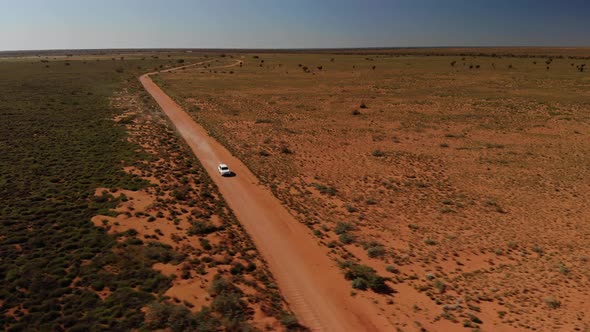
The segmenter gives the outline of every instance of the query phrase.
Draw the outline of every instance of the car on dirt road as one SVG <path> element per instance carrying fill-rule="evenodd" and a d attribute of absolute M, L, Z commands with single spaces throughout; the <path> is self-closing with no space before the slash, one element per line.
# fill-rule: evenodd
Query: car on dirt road
<path fill-rule="evenodd" d="M 218 170 L 222 177 L 223 176 L 230 176 L 232 173 L 229 168 L 226 164 L 219 164 L 218 166 Z"/>

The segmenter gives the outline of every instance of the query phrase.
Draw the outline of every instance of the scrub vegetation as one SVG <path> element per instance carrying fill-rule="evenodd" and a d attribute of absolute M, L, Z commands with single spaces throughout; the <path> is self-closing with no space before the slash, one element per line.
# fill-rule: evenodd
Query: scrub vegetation
<path fill-rule="evenodd" d="M 218 66 L 230 63 L 228 58 L 222 62 L 155 76 L 154 80 L 255 173 L 311 232 L 342 269 L 342 277 L 350 281 L 352 296 L 368 297 L 403 331 L 415 326 L 428 330 L 585 330 L 590 326 L 587 301 L 590 271 L 587 258 L 588 210 L 589 144 L 590 75 L 584 64 L 590 62 L 589 49 L 413 49 L 409 50 L 351 50 L 342 52 L 229 54 L 243 63 L 230 72 Z"/>
<path fill-rule="evenodd" d="M 150 53 L 126 55 L 49 55 L 0 59 L 0 66 L 0 216 L 0 326 L 7 331 L 61 330 L 82 331 L 147 329 L 168 329 L 175 331 L 251 330 L 269 328 L 280 331 L 283 317 L 291 317 L 264 263 L 198 162 L 176 136 L 147 95 L 143 94 L 136 78 L 140 73 L 176 65 L 181 57 L 188 62 L 204 58 L 198 55 Z M 188 223 L 186 229 L 168 230 L 179 225 L 181 220 Z M 292 318 L 288 328 L 302 329 Z M 179 289 L 190 299 L 173 292 Z M 182 289 L 181 284 L 187 280 L 192 282 Z"/>

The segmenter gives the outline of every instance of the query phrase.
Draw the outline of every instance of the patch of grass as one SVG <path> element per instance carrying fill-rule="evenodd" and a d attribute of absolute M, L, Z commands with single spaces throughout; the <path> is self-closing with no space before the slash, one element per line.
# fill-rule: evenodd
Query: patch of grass
<path fill-rule="evenodd" d="M 362 244 L 365 250 L 366 250 L 369 257 L 373 258 L 377 258 L 382 257 L 384 256 L 386 252 L 385 247 L 381 244 L 375 241 L 371 241 L 371 242 Z"/>
<path fill-rule="evenodd" d="M 332 196 L 336 195 L 337 191 L 337 190 L 335 187 L 322 185 L 317 183 L 313 185 L 321 194 Z"/>
<path fill-rule="evenodd" d="M 290 148 L 286 146 L 283 146 L 280 148 L 280 152 L 283 154 L 293 154 L 293 152 Z"/>
<path fill-rule="evenodd" d="M 343 233 L 339 235 L 339 241 L 344 244 L 350 244 L 354 242 L 355 240 L 355 236 L 349 233 Z"/>
<path fill-rule="evenodd" d="M 369 199 L 368 199 L 364 202 L 368 205 L 374 205 L 378 204 L 377 200 L 371 198 Z"/>
<path fill-rule="evenodd" d="M 367 290 L 369 286 L 369 284 L 367 280 L 359 277 L 353 280 L 352 281 L 352 287 L 355 289 L 363 290 Z"/>
<path fill-rule="evenodd" d="M 437 245 L 437 241 L 436 241 L 433 239 L 429 238 L 427 239 L 423 242 L 427 245 L 428 245 L 432 246 Z"/>
<path fill-rule="evenodd" d="M 560 274 L 566 275 L 570 274 L 571 270 L 567 266 L 562 263 L 560 263 L 558 267 L 558 270 Z"/>
<path fill-rule="evenodd" d="M 399 270 L 392 265 L 387 265 L 386 267 L 386 271 L 390 273 L 397 274 L 401 273 L 400 272 Z"/>
<path fill-rule="evenodd" d="M 479 318 L 473 314 L 469 313 L 468 316 L 471 322 L 475 323 L 476 324 L 483 324 L 483 321 Z"/>
<path fill-rule="evenodd" d="M 288 331 L 296 331 L 305 330 L 305 329 L 299 322 L 295 316 L 291 314 L 285 314 L 281 317 L 280 322 L 287 330 Z"/>
<path fill-rule="evenodd" d="M 355 228 L 353 224 L 346 222 L 338 222 L 335 227 L 334 230 L 335 233 L 339 235 L 342 234 L 346 233 L 353 230 Z"/>
<path fill-rule="evenodd" d="M 358 212 L 358 209 L 355 207 L 349 204 L 346 205 L 346 209 L 349 213 L 353 213 Z"/>
<path fill-rule="evenodd" d="M 408 228 L 410 228 L 410 230 L 415 231 L 417 231 L 419 228 L 419 226 L 415 224 L 410 224 L 409 223 Z"/>
<path fill-rule="evenodd" d="M 532 251 L 536 253 L 540 256 L 544 255 L 544 249 L 540 246 L 536 245 L 532 247 Z"/>
<path fill-rule="evenodd" d="M 436 288 L 439 293 L 440 294 L 446 293 L 445 292 L 447 287 L 445 283 L 441 280 L 440 279 L 436 279 L 433 284 L 435 288 Z"/>
<path fill-rule="evenodd" d="M 503 149 L 505 146 L 501 144 L 493 143 L 487 143 L 485 144 L 486 148 L 491 149 Z"/>
<path fill-rule="evenodd" d="M 385 156 L 385 152 L 384 152 L 380 150 L 377 149 L 372 151 L 371 155 L 375 157 L 381 157 Z"/>
<path fill-rule="evenodd" d="M 227 319 L 226 324 L 230 324 L 237 327 L 240 326 L 237 330 L 243 329 L 250 325 L 245 322 L 247 321 L 251 315 L 247 305 L 241 298 L 244 293 L 230 281 L 217 274 L 214 278 L 210 291 L 211 294 L 214 298 L 211 304 L 211 309 Z"/>
<path fill-rule="evenodd" d="M 552 309 L 557 309 L 561 307 L 561 301 L 560 301 L 553 297 L 548 297 L 544 299 L 544 300 L 547 306 Z"/>

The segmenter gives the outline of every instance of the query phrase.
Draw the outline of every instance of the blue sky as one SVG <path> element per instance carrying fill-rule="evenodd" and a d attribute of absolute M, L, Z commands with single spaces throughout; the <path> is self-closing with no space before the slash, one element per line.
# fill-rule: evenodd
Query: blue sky
<path fill-rule="evenodd" d="M 426 46 L 590 46 L 590 1 L 576 0 L 551 1 L 509 0 L 367 0 L 363 1 L 335 0 L 294 0 L 290 1 L 270 0 L 160 0 L 18 0 L 0 0 L 0 50 L 95 48 L 151 48 L 155 47 L 236 48 L 397 47 Z"/>

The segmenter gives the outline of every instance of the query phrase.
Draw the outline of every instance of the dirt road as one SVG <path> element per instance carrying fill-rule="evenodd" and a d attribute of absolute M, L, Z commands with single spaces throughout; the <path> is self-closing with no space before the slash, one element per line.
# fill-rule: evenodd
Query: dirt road
<path fill-rule="evenodd" d="M 245 165 L 214 139 L 151 80 L 149 73 L 140 77 L 141 83 L 157 102 L 196 155 L 218 187 L 222 195 L 252 239 L 266 261 L 290 307 L 297 316 L 301 323 L 315 331 L 394 331 L 390 323 L 369 300 L 360 296 L 351 296 L 351 286 L 343 277 L 338 267 L 327 255 L 327 249 L 317 244 L 307 227 L 297 221 L 267 188 L 259 184 L 258 180 Z M 216 169 L 220 162 L 227 163 L 238 176 L 225 178 L 220 176 Z"/>

